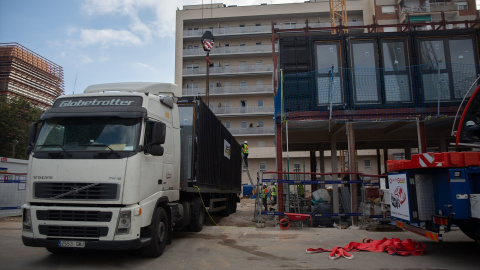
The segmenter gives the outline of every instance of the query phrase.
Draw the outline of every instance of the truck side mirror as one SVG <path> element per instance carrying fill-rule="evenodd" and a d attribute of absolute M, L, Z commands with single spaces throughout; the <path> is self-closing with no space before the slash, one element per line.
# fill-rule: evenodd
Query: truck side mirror
<path fill-rule="evenodd" d="M 165 144 L 166 134 L 166 124 L 162 122 L 155 122 L 153 128 L 153 139 L 152 144 L 155 145 Z"/>
<path fill-rule="evenodd" d="M 37 132 L 37 127 L 39 122 L 37 121 L 30 126 L 29 130 L 28 141 L 28 145 L 26 151 L 28 156 L 32 151 L 35 143 Z"/>
<path fill-rule="evenodd" d="M 163 147 L 159 145 L 151 145 L 150 152 L 151 155 L 156 156 L 163 156 L 164 152 L 164 147 Z"/>

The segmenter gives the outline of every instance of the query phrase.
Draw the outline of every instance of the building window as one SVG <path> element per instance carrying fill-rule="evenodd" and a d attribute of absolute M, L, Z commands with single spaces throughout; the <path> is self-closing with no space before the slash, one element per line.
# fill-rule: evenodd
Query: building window
<path fill-rule="evenodd" d="M 240 61 L 240 64 L 239 62 L 240 67 L 245 67 L 246 65 L 246 61 Z"/>
<path fill-rule="evenodd" d="M 245 24 L 240 24 L 239 27 L 245 27 Z"/>
<path fill-rule="evenodd" d="M 263 107 L 263 100 L 257 100 L 257 107 Z"/>
<path fill-rule="evenodd" d="M 457 2 L 456 4 L 458 8 L 458 10 L 468 10 L 468 2 L 464 1 L 466 2 Z"/>
<path fill-rule="evenodd" d="M 247 122 L 246 121 L 242 121 L 241 124 L 241 128 L 247 128 Z"/>
<path fill-rule="evenodd" d="M 262 45 L 262 42 L 256 42 L 256 46 L 258 46 Z"/>
<path fill-rule="evenodd" d="M 225 101 L 224 103 L 224 107 L 230 107 L 230 101 Z"/>
<path fill-rule="evenodd" d="M 258 123 L 257 127 L 264 127 L 264 121 L 263 120 L 259 120 Z"/>
<path fill-rule="evenodd" d="M 198 88 L 199 84 L 198 86 L 198 83 L 190 83 L 186 85 L 186 88 L 190 89 L 191 88 Z"/>
<path fill-rule="evenodd" d="M 247 86 L 247 82 L 245 81 L 241 81 L 240 83 L 240 87 L 246 87 Z"/>
<path fill-rule="evenodd" d="M 371 160 L 364 160 L 365 169 L 371 169 L 372 168 L 371 165 Z"/>
<path fill-rule="evenodd" d="M 213 102 L 209 102 L 209 108 L 212 109 L 214 108 L 214 106 Z"/>
<path fill-rule="evenodd" d="M 260 168 L 259 166 L 259 171 L 264 172 L 267 170 L 266 165 L 266 163 L 264 162 L 260 162 L 259 164 Z"/>
<path fill-rule="evenodd" d="M 296 22 L 285 22 L 284 25 L 285 25 L 285 29 L 291 29 L 295 28 L 296 24 Z"/>
<path fill-rule="evenodd" d="M 382 6 L 382 14 L 395 14 L 395 6 Z"/>
<path fill-rule="evenodd" d="M 230 122 L 226 121 L 228 122 L 225 122 L 225 126 L 226 128 L 230 128 Z"/>
<path fill-rule="evenodd" d="M 187 70 L 187 74 L 191 74 L 195 73 L 198 69 L 199 68 L 199 64 L 197 63 L 190 63 L 192 64 L 187 64 L 186 68 Z"/>
<path fill-rule="evenodd" d="M 256 66 L 258 67 L 262 66 L 262 61 L 260 60 L 258 61 L 256 61 Z"/>
<path fill-rule="evenodd" d="M 265 141 L 258 141 L 258 147 L 265 147 Z"/>

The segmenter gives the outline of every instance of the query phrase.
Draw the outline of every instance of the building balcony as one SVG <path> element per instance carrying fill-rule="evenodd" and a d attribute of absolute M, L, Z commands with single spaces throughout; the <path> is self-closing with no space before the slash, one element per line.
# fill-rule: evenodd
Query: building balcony
<path fill-rule="evenodd" d="M 260 26 L 256 26 L 234 27 L 224 27 L 209 29 L 210 28 L 202 29 L 188 29 L 183 31 L 183 37 L 201 37 L 205 31 L 211 31 L 215 37 L 222 36 L 234 35 L 257 34 L 271 34 L 271 25 L 262 25 Z"/>
<path fill-rule="evenodd" d="M 258 127 L 238 128 L 228 128 L 228 129 L 234 136 L 239 135 L 275 135 L 275 129 L 274 125 L 269 127 Z"/>
<path fill-rule="evenodd" d="M 252 74 L 273 73 L 273 65 L 245 65 L 243 66 L 236 66 L 214 67 L 210 67 L 209 72 L 210 75 L 245 75 Z M 184 77 L 190 76 L 194 77 L 195 76 L 206 76 L 206 68 L 185 68 L 182 72 Z"/>
<path fill-rule="evenodd" d="M 244 107 L 217 107 L 211 108 L 212 112 L 216 114 L 217 115 L 242 115 L 246 114 L 263 115 L 273 115 L 274 113 L 274 106 L 248 106 Z"/>
<path fill-rule="evenodd" d="M 444 3 L 430 3 L 429 6 L 419 7 L 409 7 L 407 6 L 401 7 L 400 19 L 400 23 L 405 23 L 407 14 L 409 14 L 411 22 L 429 22 L 433 20 L 441 20 L 441 12 L 445 13 L 445 20 L 451 20 L 455 19 L 458 15 L 458 10 L 460 10 L 459 6 L 453 2 L 446 2 Z"/>
<path fill-rule="evenodd" d="M 210 87 L 209 91 L 209 95 L 219 95 L 242 94 L 273 94 L 273 85 L 255 85 L 253 86 L 240 86 L 234 87 L 230 86 L 226 87 Z M 206 88 L 183 88 L 182 90 L 183 96 L 198 96 L 198 95 L 202 96 L 206 94 Z"/>
<path fill-rule="evenodd" d="M 259 34 L 271 34 L 271 25 L 263 25 L 259 26 L 232 27 L 224 27 L 209 29 L 192 29 L 183 31 L 183 38 L 201 38 L 205 31 L 211 31 L 214 36 L 217 37 L 233 35 Z M 278 24 L 274 25 L 274 28 L 279 29 L 297 29 L 305 27 L 305 23 L 299 23 L 295 24 Z M 313 28 L 320 27 L 329 27 L 331 26 L 330 22 L 326 23 L 310 23 L 309 21 L 309 26 Z M 363 21 L 355 21 L 348 21 L 348 26 L 359 26 L 364 25 Z"/>
<path fill-rule="evenodd" d="M 221 47 L 216 47 L 210 51 L 210 56 L 215 56 L 226 55 L 230 56 L 234 55 L 253 54 L 272 53 L 272 45 L 256 45 L 254 46 L 243 46 Z M 193 48 L 191 49 L 183 49 L 183 57 L 206 57 L 206 52 L 201 48 Z M 275 50 L 278 51 L 278 44 L 275 45 Z"/>

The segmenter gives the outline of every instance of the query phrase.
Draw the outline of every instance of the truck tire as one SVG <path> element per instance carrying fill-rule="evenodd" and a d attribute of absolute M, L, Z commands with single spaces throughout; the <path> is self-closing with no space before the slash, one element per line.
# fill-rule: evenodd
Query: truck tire
<path fill-rule="evenodd" d="M 149 245 L 144 247 L 140 249 L 141 254 L 147 257 L 159 257 L 164 251 L 168 238 L 168 225 L 169 219 L 168 221 L 167 215 L 165 211 L 161 206 L 155 209 L 152 220 L 151 237 L 151 241 Z"/>
<path fill-rule="evenodd" d="M 227 217 L 230 215 L 231 211 L 231 199 L 229 195 L 227 193 L 225 200 L 225 209 L 218 212 L 220 216 Z"/>
<path fill-rule="evenodd" d="M 236 213 L 237 209 L 237 196 L 234 194 L 231 195 L 232 203 L 232 212 L 230 213 Z"/>
<path fill-rule="evenodd" d="M 196 198 L 192 203 L 191 221 L 189 225 L 188 226 L 188 230 L 192 232 L 198 232 L 202 231 L 204 225 L 205 219 L 205 209 L 202 202 L 200 198 Z"/>
<path fill-rule="evenodd" d="M 459 223 L 458 225 L 461 231 L 470 238 L 476 241 L 480 241 L 480 220 L 476 219 L 472 219 L 465 222 Z"/>

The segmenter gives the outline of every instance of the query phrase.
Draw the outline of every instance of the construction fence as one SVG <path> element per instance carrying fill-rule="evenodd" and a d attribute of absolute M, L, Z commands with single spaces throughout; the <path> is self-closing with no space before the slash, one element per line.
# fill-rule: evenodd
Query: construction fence
<path fill-rule="evenodd" d="M 343 223 L 351 224 L 351 217 L 358 217 L 361 223 L 366 223 L 378 219 L 390 217 L 390 215 L 386 209 L 382 209 L 381 204 L 381 190 L 380 192 L 381 179 L 386 179 L 387 175 L 367 175 L 362 173 L 342 172 L 320 173 L 296 172 L 263 172 L 260 177 L 256 186 L 261 188 L 265 183 L 270 191 L 274 185 L 283 185 L 283 194 L 277 193 L 276 204 L 272 204 L 272 199 L 271 192 L 269 192 L 268 204 L 266 211 L 260 199 L 257 199 L 257 203 L 261 206 L 255 209 L 258 211 L 257 217 L 266 216 L 284 216 L 288 213 L 296 213 L 308 215 L 312 218 L 309 225 L 315 227 L 331 227 L 335 224 Z M 278 209 L 278 197 L 283 195 L 284 209 Z M 353 184 L 357 185 L 357 195 L 353 197 L 351 193 Z M 352 198 L 357 198 L 357 210 L 352 209 Z"/>
<path fill-rule="evenodd" d="M 0 218 L 14 216 L 18 216 L 22 215 L 21 206 L 25 203 L 26 195 L 26 191 L 27 173 L 14 173 L 0 172 Z"/>

